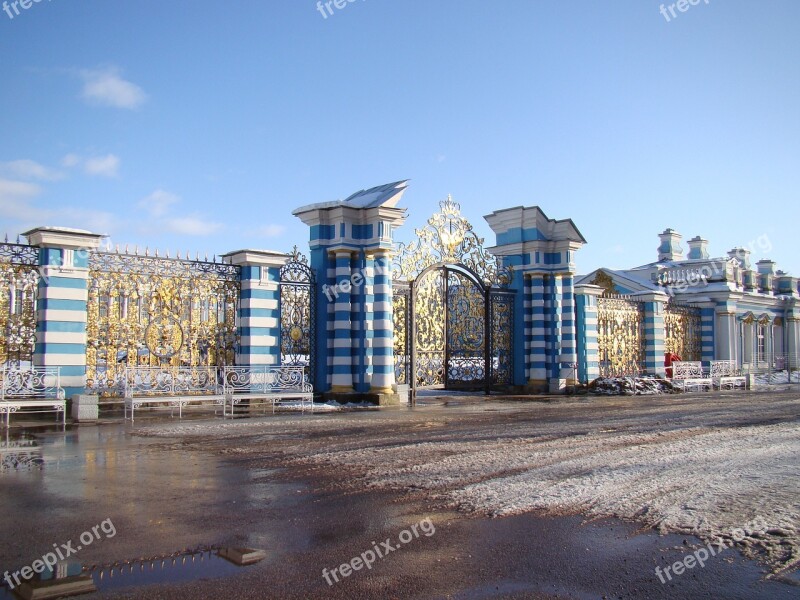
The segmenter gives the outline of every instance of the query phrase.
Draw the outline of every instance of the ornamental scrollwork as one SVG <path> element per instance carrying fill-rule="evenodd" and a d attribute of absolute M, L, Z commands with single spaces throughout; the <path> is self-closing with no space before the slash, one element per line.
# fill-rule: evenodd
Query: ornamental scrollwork
<path fill-rule="evenodd" d="M 427 268 L 438 263 L 453 264 L 461 264 L 469 268 L 488 286 L 508 286 L 512 277 L 511 267 L 506 267 L 494 256 L 485 250 L 483 238 L 477 236 L 468 220 L 462 216 L 460 204 L 454 202 L 449 195 L 446 200 L 440 202 L 440 211 L 428 219 L 426 226 L 415 230 L 417 239 L 407 244 L 399 243 L 393 267 L 393 277 L 398 280 L 412 281 Z"/>
<path fill-rule="evenodd" d="M 237 339 L 236 313 L 240 291 L 240 270 L 238 266 L 223 263 L 169 258 L 147 255 L 95 252 L 89 255 L 89 290 L 87 312 L 87 387 L 103 394 L 120 394 L 126 366 L 174 367 L 230 365 L 234 363 Z"/>

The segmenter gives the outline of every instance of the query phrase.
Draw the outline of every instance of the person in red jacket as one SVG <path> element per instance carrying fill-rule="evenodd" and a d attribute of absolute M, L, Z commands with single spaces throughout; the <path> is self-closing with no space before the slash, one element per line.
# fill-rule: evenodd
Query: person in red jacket
<path fill-rule="evenodd" d="M 666 352 L 664 362 L 666 374 L 667 378 L 672 378 L 673 372 L 672 363 L 676 361 L 680 361 L 681 359 L 677 354 L 670 352 Z"/>

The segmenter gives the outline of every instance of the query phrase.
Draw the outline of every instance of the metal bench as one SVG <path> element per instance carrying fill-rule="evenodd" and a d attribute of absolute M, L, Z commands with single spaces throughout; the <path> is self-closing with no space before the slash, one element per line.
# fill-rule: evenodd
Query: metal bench
<path fill-rule="evenodd" d="M 307 404 L 313 414 L 313 386 L 306 381 L 304 366 L 252 366 L 250 367 L 224 367 L 223 374 L 226 403 L 232 417 L 236 406 L 247 402 L 250 407 L 270 405 L 274 414 L 276 405 L 288 400 L 299 400 L 304 413 Z"/>
<path fill-rule="evenodd" d="M 714 386 L 720 389 L 735 389 L 741 386 L 742 390 L 747 388 L 747 378 L 739 372 L 735 361 L 731 360 L 717 360 L 710 363 L 710 375 Z"/>
<path fill-rule="evenodd" d="M 221 407 L 225 410 L 224 386 L 220 382 L 218 367 L 126 367 L 125 374 L 124 418 L 134 421 L 135 411 L 142 408 L 169 409 L 172 417 L 177 407 L 181 419 L 185 408 L 193 406 L 208 406 Z"/>
<path fill-rule="evenodd" d="M 56 412 L 56 420 L 66 424 L 66 408 L 65 391 L 60 384 L 60 367 L 10 367 L 6 365 L 0 371 L 0 375 L 2 379 L 0 397 L 0 415 L 5 415 L 5 428 L 10 427 L 10 417 L 12 413 L 26 412 L 35 413 Z"/>
<path fill-rule="evenodd" d="M 676 361 L 672 363 L 673 370 L 672 383 L 677 387 L 684 391 L 688 391 L 692 389 L 705 390 L 709 390 L 713 389 L 713 383 L 712 379 L 703 369 L 701 361 Z"/>

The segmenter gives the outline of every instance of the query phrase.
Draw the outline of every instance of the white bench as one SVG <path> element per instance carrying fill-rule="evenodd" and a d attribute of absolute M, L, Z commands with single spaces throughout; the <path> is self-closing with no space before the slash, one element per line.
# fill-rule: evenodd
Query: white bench
<path fill-rule="evenodd" d="M 713 389 L 713 382 L 711 377 L 704 372 L 701 361 L 676 361 L 672 363 L 673 372 L 672 383 L 683 391 L 687 391 L 692 389 L 707 390 Z"/>
<path fill-rule="evenodd" d="M 710 368 L 710 375 L 714 386 L 720 389 L 735 389 L 741 386 L 742 390 L 747 388 L 747 380 L 745 376 L 740 374 L 735 361 L 731 360 L 718 360 L 716 361 L 711 361 Z"/>
<path fill-rule="evenodd" d="M 226 401 L 232 417 L 236 406 L 247 402 L 250 407 L 259 406 L 271 406 L 274 414 L 276 405 L 289 400 L 299 400 L 304 413 L 307 405 L 313 414 L 313 386 L 305 380 L 305 370 L 303 366 L 252 366 L 250 367 L 224 367 L 223 373 Z"/>
<path fill-rule="evenodd" d="M 172 417 L 176 407 L 181 418 L 185 407 L 211 405 L 225 409 L 224 387 L 220 381 L 218 367 L 167 367 L 126 367 L 125 374 L 124 418 L 134 421 L 135 411 L 142 408 L 169 409 Z"/>
<path fill-rule="evenodd" d="M 0 397 L 0 415 L 5 415 L 5 428 L 10 427 L 10 417 L 12 413 L 27 412 L 35 413 L 56 412 L 56 420 L 66 424 L 66 407 L 65 392 L 60 383 L 60 367 L 15 367 L 3 366 L 0 375 L 2 379 Z"/>

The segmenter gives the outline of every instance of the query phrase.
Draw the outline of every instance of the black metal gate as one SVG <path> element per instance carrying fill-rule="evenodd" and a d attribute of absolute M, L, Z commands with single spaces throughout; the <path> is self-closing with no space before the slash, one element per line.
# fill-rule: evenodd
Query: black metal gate
<path fill-rule="evenodd" d="M 470 224 L 460 214 L 460 207 L 449 198 L 440 204 L 442 211 L 428 220 L 428 227 L 416 230 L 418 240 L 407 246 L 402 245 L 395 261 L 395 281 L 393 290 L 395 373 L 397 383 L 410 385 L 413 394 L 417 389 L 436 388 L 487 391 L 513 385 L 514 291 L 508 289 L 512 273 L 500 265 L 496 258 L 483 249 L 483 240 L 475 235 Z"/>
<path fill-rule="evenodd" d="M 499 290 L 486 286 L 477 275 L 463 264 L 442 264 L 429 267 L 411 285 L 409 316 L 411 327 L 409 338 L 410 373 L 414 376 L 410 382 L 413 389 L 439 387 L 446 389 L 477 390 L 489 391 L 499 386 L 510 386 L 513 382 L 513 362 L 511 356 L 513 345 L 513 292 Z"/>
<path fill-rule="evenodd" d="M 315 316 L 316 304 L 316 284 L 314 274 L 305 256 L 301 254 L 295 245 L 290 259 L 280 270 L 280 348 L 282 365 L 300 365 L 305 367 L 307 381 L 314 385 L 316 354 Z"/>

